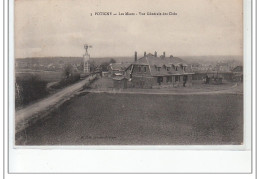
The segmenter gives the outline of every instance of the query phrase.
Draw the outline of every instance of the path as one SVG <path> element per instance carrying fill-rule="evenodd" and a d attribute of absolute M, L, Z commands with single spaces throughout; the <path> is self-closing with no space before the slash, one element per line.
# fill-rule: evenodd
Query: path
<path fill-rule="evenodd" d="M 30 105 L 20 110 L 16 111 L 15 115 L 16 133 L 21 131 L 26 127 L 32 122 L 31 120 L 37 117 L 46 115 L 46 112 L 52 111 L 58 105 L 59 105 L 70 98 L 71 97 L 77 92 L 82 89 L 82 88 L 96 77 L 97 76 L 93 75 L 77 83 L 65 88 L 62 90 L 40 101 Z"/>
<path fill-rule="evenodd" d="M 124 94 L 148 94 L 171 95 L 194 95 L 211 94 L 244 94 L 241 92 L 233 91 L 232 89 L 222 90 L 215 91 L 199 92 L 184 92 L 186 93 L 178 92 L 169 92 L 151 91 L 146 90 L 140 91 L 134 91 L 118 90 L 97 90 L 93 89 L 89 90 L 90 89 L 82 91 L 82 93 L 86 92 L 97 93 L 109 93 L 113 94 L 117 93 Z"/>
<path fill-rule="evenodd" d="M 130 88 L 124 89 L 113 89 L 110 84 L 107 88 L 99 84 L 100 78 L 89 87 L 93 87 L 90 89 L 83 90 L 82 93 L 86 92 L 97 93 L 110 93 L 115 94 L 113 93 L 132 94 L 157 94 L 164 95 L 162 94 L 169 95 L 192 95 L 211 94 L 243 94 L 243 85 L 241 84 L 237 84 L 222 86 L 217 86 L 211 87 L 213 86 L 207 86 L 192 88 L 171 88 L 151 89 Z"/>

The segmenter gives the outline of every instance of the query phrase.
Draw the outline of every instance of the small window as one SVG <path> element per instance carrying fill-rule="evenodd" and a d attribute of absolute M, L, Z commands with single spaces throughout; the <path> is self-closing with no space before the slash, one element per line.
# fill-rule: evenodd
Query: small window
<path fill-rule="evenodd" d="M 170 67 L 167 67 L 166 70 L 169 71 L 170 71 Z"/>
<path fill-rule="evenodd" d="M 176 82 L 180 81 L 180 77 L 179 76 L 175 76 L 175 82 Z"/>
<path fill-rule="evenodd" d="M 161 67 L 157 67 L 157 71 L 160 71 Z"/>
<path fill-rule="evenodd" d="M 188 76 L 186 75 L 183 76 L 183 81 L 187 82 L 186 81 L 188 80 Z"/>
<path fill-rule="evenodd" d="M 141 68 L 142 67 L 138 66 L 138 72 L 141 72 Z"/>
<path fill-rule="evenodd" d="M 176 65 L 175 70 L 178 71 L 178 67 Z"/>
<path fill-rule="evenodd" d="M 166 81 L 167 82 L 172 82 L 172 77 L 171 76 L 167 76 Z"/>
<path fill-rule="evenodd" d="M 157 83 L 159 83 L 159 86 L 163 81 L 163 77 L 157 77 Z"/>
<path fill-rule="evenodd" d="M 147 67 L 144 67 L 144 72 L 148 71 L 147 70 Z"/>

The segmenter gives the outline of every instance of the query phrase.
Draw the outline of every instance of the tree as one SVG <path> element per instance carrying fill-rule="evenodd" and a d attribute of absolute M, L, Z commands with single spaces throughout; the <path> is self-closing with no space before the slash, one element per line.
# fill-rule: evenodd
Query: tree
<path fill-rule="evenodd" d="M 109 64 L 112 63 L 116 63 L 116 59 L 115 61 L 112 57 L 109 62 Z"/>
<path fill-rule="evenodd" d="M 70 64 L 66 64 L 64 68 L 63 74 L 67 80 L 69 78 L 73 75 L 73 66 Z"/>
<path fill-rule="evenodd" d="M 31 102 L 44 97 L 48 94 L 48 91 L 46 90 L 47 84 L 47 82 L 41 79 L 40 76 L 32 74 L 27 74 L 29 75 L 25 78 L 20 77 L 16 77 L 15 88 L 15 102 L 16 108 L 30 103 Z"/>
<path fill-rule="evenodd" d="M 103 62 L 103 64 L 102 62 L 100 66 L 102 71 L 108 71 L 108 67 L 110 63 L 108 62 Z"/>
<path fill-rule="evenodd" d="M 92 72 L 94 72 L 97 67 L 97 66 L 94 60 L 90 61 L 89 60 L 90 70 Z"/>

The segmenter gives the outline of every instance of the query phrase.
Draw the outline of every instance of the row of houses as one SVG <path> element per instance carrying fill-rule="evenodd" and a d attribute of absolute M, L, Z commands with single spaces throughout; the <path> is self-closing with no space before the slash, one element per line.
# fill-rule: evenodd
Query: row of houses
<path fill-rule="evenodd" d="M 229 81 L 243 81 L 243 67 L 239 66 L 230 71 L 221 70 L 219 71 L 210 70 L 204 71 L 196 71 L 191 68 L 183 59 L 176 57 L 170 56 L 166 58 L 165 53 L 159 57 L 157 55 L 157 51 L 153 54 L 149 53 L 149 54 L 144 53 L 144 56 L 138 59 L 137 58 L 137 52 L 135 52 L 135 59 L 133 63 L 114 63 L 109 65 L 109 72 L 106 73 L 109 74 L 113 77 L 115 87 L 128 88 L 126 87 L 143 88 L 154 88 L 172 86 L 176 87 L 181 86 L 187 87 L 192 85 L 192 81 L 205 79 L 206 76 L 211 79 L 218 80 L 218 82 L 222 82 L 222 79 Z"/>
<path fill-rule="evenodd" d="M 192 80 L 203 80 L 204 77 L 207 76 L 212 78 L 217 77 L 224 79 L 225 81 L 236 82 L 242 82 L 243 80 L 243 66 L 238 66 L 228 71 L 227 70 L 225 71 L 208 70 L 202 71 L 194 71 L 194 75 L 192 76 Z"/>

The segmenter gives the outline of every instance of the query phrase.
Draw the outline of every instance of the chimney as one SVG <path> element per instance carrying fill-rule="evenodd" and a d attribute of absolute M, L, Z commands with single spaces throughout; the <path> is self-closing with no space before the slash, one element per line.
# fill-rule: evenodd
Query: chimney
<path fill-rule="evenodd" d="M 154 55 L 156 58 L 157 56 L 157 52 L 155 50 Z"/>
<path fill-rule="evenodd" d="M 146 57 L 146 52 L 144 52 L 144 57 Z"/>
<path fill-rule="evenodd" d="M 164 51 L 163 54 L 164 59 L 166 56 Z"/>
<path fill-rule="evenodd" d="M 137 60 L 137 52 L 135 50 L 135 63 Z"/>

